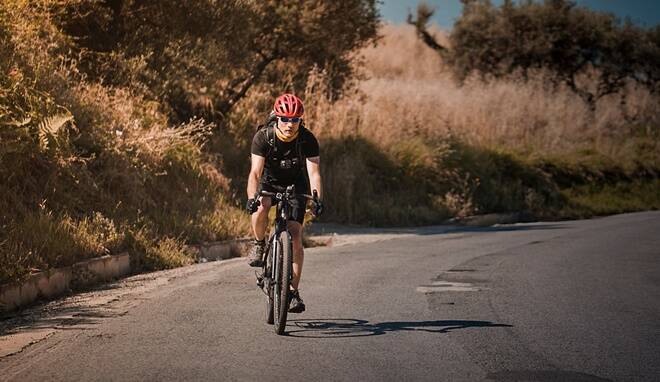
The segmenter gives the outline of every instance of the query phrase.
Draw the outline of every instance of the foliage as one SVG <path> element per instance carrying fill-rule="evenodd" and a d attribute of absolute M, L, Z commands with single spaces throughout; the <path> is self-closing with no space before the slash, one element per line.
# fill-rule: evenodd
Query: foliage
<path fill-rule="evenodd" d="M 141 84 L 152 99 L 164 100 L 168 115 L 176 121 L 186 121 L 194 116 L 203 116 L 206 120 L 221 122 L 251 87 L 260 83 L 268 84 L 271 92 L 287 88 L 293 91 L 304 91 L 307 73 L 313 67 L 325 68 L 332 75 L 333 93 L 338 96 L 355 70 L 350 64 L 351 52 L 375 39 L 378 15 L 375 1 L 367 0 L 300 2 L 296 1 L 223 1 L 211 0 L 144 2 L 133 0 L 109 0 L 97 2 L 75 1 L 65 3 L 56 14 L 65 31 L 77 40 L 86 73 L 115 85 Z"/>
<path fill-rule="evenodd" d="M 646 87 L 651 93 L 657 93 L 660 89 L 660 27 L 644 29 L 627 21 L 622 24 L 612 15 L 577 6 L 573 1 L 565 0 L 525 1 L 517 2 L 506 0 L 499 8 L 487 0 L 463 0 L 463 12 L 456 22 L 450 36 L 451 49 L 441 45 L 426 31 L 426 24 L 435 10 L 421 3 L 418 9 L 417 20 L 413 22 L 409 15 L 409 23 L 415 25 L 419 35 L 430 47 L 441 53 L 459 80 L 463 81 L 474 73 L 484 77 L 499 78 L 513 74 L 519 74 L 526 78 L 541 70 L 550 74 L 548 80 L 556 86 L 561 85 L 566 86 L 582 98 L 593 111 L 596 107 L 596 102 L 604 96 L 621 92 L 630 81 Z"/>
<path fill-rule="evenodd" d="M 306 112 L 311 128 L 321 139 L 323 176 L 328 209 L 324 219 L 353 223 L 386 225 L 440 223 L 446 217 L 497 212 L 529 212 L 540 218 L 583 217 L 615 210 L 602 203 L 597 209 L 575 198 L 599 194 L 571 191 L 590 185 L 597 189 L 610 189 L 615 194 L 635 182 L 656 179 L 660 169 L 660 153 L 658 97 L 637 86 L 627 86 L 628 110 L 614 100 L 603 100 L 593 115 L 570 89 L 547 85 L 545 73 L 532 74 L 525 80 L 519 77 L 494 78 L 489 81 L 468 80 L 458 85 L 448 73 L 442 71 L 443 60 L 415 37 L 415 29 L 405 26 L 386 26 L 379 46 L 364 49 L 365 67 L 370 78 L 360 82 L 359 92 L 348 98 L 333 103 L 323 98 L 323 87 L 315 84 L 305 98 L 314 100 Z M 406 50 L 416 57 L 414 66 L 406 59 L 399 60 L 395 53 Z M 657 204 L 640 202 L 629 204 L 636 209 L 653 208 Z M 648 193 L 650 189 L 630 186 L 629 190 L 637 194 Z M 624 118 L 625 113 L 635 114 L 637 122 L 631 123 Z M 613 181 L 623 187 L 610 188 Z M 626 194 L 622 193 L 616 196 L 625 200 Z"/>
<path fill-rule="evenodd" d="M 187 249 L 182 241 L 169 237 L 158 237 L 149 226 L 144 226 L 128 232 L 126 241 L 128 247 L 135 255 L 131 257 L 131 265 L 134 270 L 159 270 L 173 268 L 192 264 L 194 260 L 194 255 Z"/>
<path fill-rule="evenodd" d="M 140 265 L 150 269 L 189 263 L 193 255 L 181 250 L 186 243 L 225 239 L 244 235 L 248 230 L 248 220 L 228 197 L 228 181 L 218 171 L 219 164 L 202 150 L 213 126 L 199 119 L 172 124 L 160 103 L 151 99 L 138 82 L 116 83 L 112 85 L 101 77 L 93 77 L 78 37 L 68 34 L 55 23 L 63 9 L 96 2 L 42 0 L 38 1 L 8 0 L 0 4 L 0 159 L 0 283 L 23 278 L 35 270 L 69 265 L 84 258 L 129 250 L 134 258 L 146 259 Z M 135 245 L 133 232 L 142 232 L 140 245 Z M 104 74 L 110 78 L 119 71 L 109 71 Z"/>
<path fill-rule="evenodd" d="M 660 210 L 660 194 L 658 190 L 660 186 L 660 180 L 656 179 L 638 179 L 625 181 L 588 184 L 563 190 L 563 193 L 570 202 L 559 213 L 566 218 L 578 218 L 587 216 L 623 213 L 644 210 Z"/>
<path fill-rule="evenodd" d="M 504 70 L 485 83 L 468 76 L 460 86 L 443 70 L 448 50 L 440 57 L 415 38 L 412 28 L 393 32 L 392 26 L 379 30 L 375 0 L 298 2 L 293 1 L 209 0 L 147 2 L 135 0 L 6 0 L 0 3 L 0 246 L 0 283 L 21 279 L 34 270 L 66 265 L 85 257 L 129 251 L 136 269 L 151 270 L 184 265 L 196 260 L 185 244 L 238 237 L 250 233 L 248 216 L 242 211 L 250 144 L 255 127 L 272 107 L 273 94 L 288 90 L 302 95 L 306 104 L 305 122 L 320 140 L 327 211 L 323 219 L 339 222 L 379 225 L 434 224 L 453 216 L 495 212 L 529 211 L 543 217 L 580 216 L 608 212 L 607 202 L 624 210 L 658 206 L 652 195 L 660 165 L 658 97 L 651 74 L 628 80 L 619 94 L 627 96 L 625 105 L 605 96 L 592 113 L 551 69 Z M 620 195 L 629 192 L 643 196 L 628 204 Z M 603 68 L 592 68 L 577 77 L 603 74 Z M 378 31 L 385 33 L 380 46 L 372 46 Z M 646 32 L 650 41 L 658 41 L 658 31 Z M 429 8 L 419 23 L 422 27 L 431 15 Z M 513 8 L 542 9 L 526 3 Z M 503 10 L 475 2 L 498 14 Z M 653 73 L 643 67 L 634 73 Z"/>
<path fill-rule="evenodd" d="M 613 15 L 590 10 L 567 0 L 547 0 L 541 3 L 505 1 L 501 7 L 495 7 L 489 1 L 475 0 L 465 0 L 463 15 L 457 20 L 451 35 L 452 52 L 448 59 L 458 77 L 463 79 L 473 71 L 498 77 L 519 71 L 524 75 L 541 68 L 550 70 L 553 74 L 553 80 L 566 85 L 578 94 L 592 107 L 599 98 L 620 91 L 629 79 L 645 85 L 654 92 L 660 90 L 660 42 L 657 38 L 658 27 L 647 30 L 627 22 L 620 26 Z M 595 86 L 580 84 L 580 76 L 592 76 L 595 80 Z"/>

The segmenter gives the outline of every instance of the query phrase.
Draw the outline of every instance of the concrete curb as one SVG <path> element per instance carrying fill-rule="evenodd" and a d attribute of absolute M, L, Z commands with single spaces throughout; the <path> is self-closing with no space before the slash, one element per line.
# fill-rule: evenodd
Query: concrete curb
<path fill-rule="evenodd" d="M 67 267 L 53 269 L 31 275 L 26 281 L 0 285 L 0 313 L 9 312 L 30 304 L 40 299 L 52 299 L 69 291 L 103 283 L 128 275 L 132 272 L 129 253 L 124 253 L 117 255 L 110 255 L 83 261 Z M 219 242 L 212 242 L 188 246 L 197 256 L 197 262 L 203 262 L 225 260 L 230 258 L 243 256 L 249 248 L 250 239 L 238 239 Z"/>
<path fill-rule="evenodd" d="M 528 212 L 519 212 L 515 213 L 498 213 L 479 215 L 470 216 L 462 218 L 453 218 L 443 222 L 446 224 L 474 227 L 486 227 L 498 224 L 528 223 L 537 221 L 537 218 L 532 214 Z"/>
<path fill-rule="evenodd" d="M 130 273 L 130 259 L 128 253 L 116 255 L 110 255 L 83 261 L 68 267 L 54 269 L 32 275 L 27 280 L 0 286 L 0 311 L 7 312 L 29 304 L 41 298 L 51 298 L 61 295 L 74 288 L 78 288 L 104 282 Z"/>
<path fill-rule="evenodd" d="M 197 254 L 197 262 L 203 262 L 223 260 L 236 257 L 240 257 L 247 253 L 251 240 L 252 239 L 237 239 L 235 240 L 231 240 L 219 242 L 211 242 L 194 245 L 189 245 L 188 248 Z"/>

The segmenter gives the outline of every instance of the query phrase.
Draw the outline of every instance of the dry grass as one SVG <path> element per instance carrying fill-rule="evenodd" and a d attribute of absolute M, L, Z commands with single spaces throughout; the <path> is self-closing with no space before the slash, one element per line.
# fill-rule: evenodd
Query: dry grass
<path fill-rule="evenodd" d="M 442 60 L 439 55 L 427 46 L 415 35 L 414 27 L 409 26 L 384 24 L 380 32 L 382 37 L 377 46 L 371 46 L 364 49 L 359 53 L 365 58 L 365 74 L 370 78 L 387 79 L 404 82 L 410 80 L 416 81 L 435 80 L 444 76 L 442 64 Z M 444 32 L 436 28 L 431 28 L 430 32 L 436 37 L 439 43 L 447 45 L 448 41 Z"/>
<path fill-rule="evenodd" d="M 3 266 L 0 272 L 0 280 L 11 280 L 35 270 L 44 270 L 53 267 L 69 265 L 82 259 L 101 256 L 115 252 L 120 248 L 123 240 L 123 234 L 119 232 L 114 222 L 99 213 L 78 220 L 66 215 L 58 216 L 42 204 L 38 210 L 29 213 L 20 220 L 7 225 L 3 228 L 8 232 L 7 239 L 0 243 L 0 257 L 3 261 Z"/>
<path fill-rule="evenodd" d="M 325 102 L 324 73 L 315 73 L 308 84 L 306 117 L 325 149 L 323 170 L 329 204 L 334 206 L 329 218 L 342 221 L 378 224 L 419 224 L 439 221 L 443 217 L 502 211 L 530 210 L 544 216 L 551 216 L 567 202 L 566 195 L 560 193 L 545 164 L 556 163 L 555 171 L 563 171 L 584 180 L 583 165 L 597 172 L 614 172 L 622 176 L 639 171 L 640 166 L 655 171 L 660 167 L 658 127 L 660 123 L 659 99 L 643 89 L 631 86 L 626 89 L 627 104 L 621 106 L 618 95 L 602 99 L 593 115 L 578 96 L 568 90 L 549 87 L 542 70 L 524 82 L 521 78 L 485 81 L 469 78 L 462 86 L 454 80 L 438 55 L 418 40 L 413 27 L 385 25 L 380 46 L 363 49 L 365 79 L 359 82 L 355 92 L 336 103 Z M 589 207 L 589 211 L 599 213 L 608 210 Z M 436 29 L 438 39 L 446 43 L 446 38 Z"/>
<path fill-rule="evenodd" d="M 601 99 L 594 116 L 579 98 L 568 89 L 554 89 L 549 87 L 542 72 L 527 81 L 515 78 L 485 82 L 470 78 L 462 87 L 454 81 L 438 55 L 418 40 L 412 26 L 386 26 L 383 30 L 383 38 L 380 46 L 364 50 L 367 80 L 360 83 L 360 89 L 366 97 L 361 109 L 361 120 L 355 130 L 361 130 L 381 141 L 393 132 L 413 130 L 429 134 L 455 134 L 471 144 L 489 148 L 504 147 L 516 150 L 545 154 L 561 152 L 566 153 L 587 147 L 608 155 L 621 155 L 621 141 L 637 132 L 630 130 L 641 127 L 647 131 L 660 124 L 660 111 L 657 107 L 660 100 L 643 89 L 631 85 L 626 89 L 627 103 L 622 108 L 617 95 Z M 439 40 L 446 42 L 446 38 L 436 31 Z M 351 109 L 350 100 L 343 108 Z"/>

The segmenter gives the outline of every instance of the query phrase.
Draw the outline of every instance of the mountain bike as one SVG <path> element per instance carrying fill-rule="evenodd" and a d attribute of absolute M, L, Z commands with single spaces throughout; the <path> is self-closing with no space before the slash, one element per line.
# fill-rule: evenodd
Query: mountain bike
<path fill-rule="evenodd" d="M 262 196 L 268 196 L 277 207 L 274 225 L 264 253 L 263 265 L 260 273 L 256 270 L 257 284 L 266 295 L 266 304 L 265 319 L 268 324 L 274 324 L 276 333 L 280 335 L 284 333 L 290 300 L 290 286 L 293 275 L 293 251 L 291 239 L 287 224 L 293 207 L 291 202 L 302 197 L 317 204 L 318 195 L 315 189 L 313 195 L 295 194 L 295 187 L 292 185 L 287 187 L 273 187 L 278 192 L 270 192 L 261 190 L 256 193 L 255 200 Z"/>

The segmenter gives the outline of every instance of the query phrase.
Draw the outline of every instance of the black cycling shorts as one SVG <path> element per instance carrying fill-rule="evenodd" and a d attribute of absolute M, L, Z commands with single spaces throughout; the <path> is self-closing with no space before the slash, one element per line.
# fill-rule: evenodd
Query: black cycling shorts
<path fill-rule="evenodd" d="M 306 210 L 306 205 L 307 199 L 304 197 L 299 197 L 291 201 L 291 205 L 292 209 L 289 218 L 290 221 L 296 221 L 302 225 L 304 218 Z M 262 190 L 269 192 L 276 192 L 278 191 L 267 183 L 262 183 Z M 301 194 L 308 193 L 308 190 L 301 187 L 299 190 L 298 186 L 300 185 L 296 185 L 295 191 L 297 194 Z"/>

